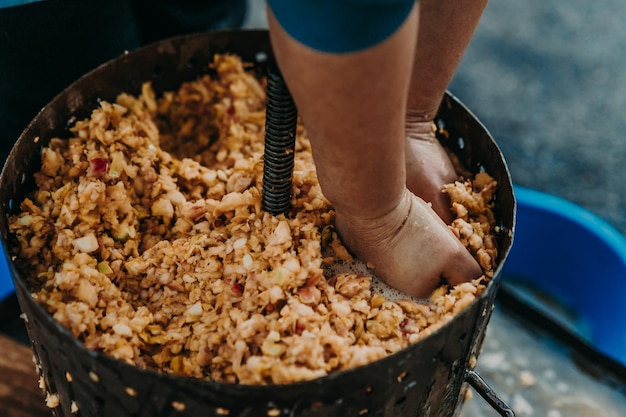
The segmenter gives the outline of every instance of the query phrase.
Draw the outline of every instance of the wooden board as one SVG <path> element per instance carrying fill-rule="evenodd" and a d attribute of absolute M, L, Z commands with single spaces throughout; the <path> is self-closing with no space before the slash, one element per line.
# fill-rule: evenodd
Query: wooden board
<path fill-rule="evenodd" d="M 46 407 L 43 393 L 39 386 L 36 369 L 32 359 L 33 355 L 31 349 L 5 336 L 0 334 L 0 417 L 51 417 L 52 411 Z"/>

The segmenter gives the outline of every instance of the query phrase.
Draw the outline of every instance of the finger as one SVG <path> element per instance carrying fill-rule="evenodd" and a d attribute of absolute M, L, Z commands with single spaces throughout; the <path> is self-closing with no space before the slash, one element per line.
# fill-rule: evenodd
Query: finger
<path fill-rule="evenodd" d="M 442 275 L 448 284 L 452 285 L 456 285 L 476 279 L 483 275 L 483 271 L 479 264 L 467 250 L 463 246 L 462 249 L 458 251 L 458 255 L 453 256 L 453 262 L 448 263 Z"/>
<path fill-rule="evenodd" d="M 407 293 L 407 294 L 420 299 L 428 299 L 432 294 L 435 290 L 445 283 L 443 279 L 438 274 L 433 274 L 429 276 L 420 276 L 413 280 L 411 287 L 404 291 Z"/>

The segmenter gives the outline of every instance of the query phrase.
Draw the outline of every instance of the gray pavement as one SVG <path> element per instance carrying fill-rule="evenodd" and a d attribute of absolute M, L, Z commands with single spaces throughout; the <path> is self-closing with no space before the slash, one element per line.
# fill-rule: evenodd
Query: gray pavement
<path fill-rule="evenodd" d="M 480 25 L 451 86 L 451 90 L 474 111 L 496 138 L 508 163 L 515 183 L 561 196 L 595 212 L 622 232 L 626 234 L 626 182 L 622 177 L 626 155 L 626 116 L 626 52 L 626 4 L 621 0 L 586 1 L 582 0 L 556 1 L 530 0 L 526 1 L 500 0 L 489 3 Z"/>

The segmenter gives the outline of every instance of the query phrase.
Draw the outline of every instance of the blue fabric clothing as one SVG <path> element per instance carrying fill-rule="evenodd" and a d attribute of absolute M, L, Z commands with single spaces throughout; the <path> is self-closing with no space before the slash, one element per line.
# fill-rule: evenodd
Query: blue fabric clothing
<path fill-rule="evenodd" d="M 315 50 L 331 53 L 347 53 L 365 49 L 383 41 L 393 34 L 404 22 L 415 4 L 416 0 L 268 0 L 268 4 L 277 20 L 286 32 L 297 41 Z"/>
<path fill-rule="evenodd" d="M 11 7 L 35 2 L 41 0 L 0 0 L 0 8 Z"/>

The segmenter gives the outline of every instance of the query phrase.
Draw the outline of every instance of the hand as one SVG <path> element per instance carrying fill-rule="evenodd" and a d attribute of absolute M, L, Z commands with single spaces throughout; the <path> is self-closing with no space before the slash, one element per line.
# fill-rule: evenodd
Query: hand
<path fill-rule="evenodd" d="M 392 211 L 379 218 L 373 219 L 366 219 L 339 212 L 336 213 L 336 227 L 344 243 L 356 257 L 372 266 L 374 274 L 389 285 L 407 294 L 421 298 L 427 298 L 444 280 L 452 285 L 476 279 L 482 275 L 482 270 L 477 262 L 426 202 L 405 189 L 399 202 Z"/>
<path fill-rule="evenodd" d="M 443 190 L 444 185 L 455 181 L 458 177 L 454 167 L 448 155 L 435 136 L 435 126 L 431 120 L 422 120 L 417 116 L 409 114 L 406 121 L 406 144 L 405 148 L 407 177 L 406 184 L 409 190 L 425 201 L 431 203 L 434 210 L 447 225 L 455 218 L 450 210 L 450 198 Z"/>

